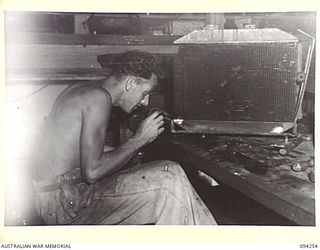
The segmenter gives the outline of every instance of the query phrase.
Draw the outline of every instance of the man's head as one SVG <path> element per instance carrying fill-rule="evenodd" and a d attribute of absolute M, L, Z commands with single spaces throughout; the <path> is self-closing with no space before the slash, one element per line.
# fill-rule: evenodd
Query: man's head
<path fill-rule="evenodd" d="M 124 111 L 128 113 L 132 111 L 139 106 L 144 106 L 148 105 L 149 101 L 149 96 L 150 92 L 154 89 L 157 83 L 157 77 L 155 73 L 155 59 L 151 54 L 143 52 L 137 51 L 129 51 L 119 55 L 113 62 L 112 74 L 115 78 L 122 88 L 123 92 L 118 100 L 118 104 Z"/>

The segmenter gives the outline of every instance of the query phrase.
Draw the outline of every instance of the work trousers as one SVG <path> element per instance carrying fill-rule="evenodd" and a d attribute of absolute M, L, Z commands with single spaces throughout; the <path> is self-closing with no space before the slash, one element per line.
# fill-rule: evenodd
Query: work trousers
<path fill-rule="evenodd" d="M 62 183 L 58 189 L 50 191 L 40 191 L 36 189 L 36 208 L 46 224 L 95 224 L 114 225 L 118 224 L 129 225 L 154 224 L 161 225 L 213 225 L 217 223 L 206 206 L 193 188 L 180 165 L 171 161 L 154 161 L 121 171 L 104 179 L 93 185 L 89 185 L 83 181 L 73 185 Z"/>

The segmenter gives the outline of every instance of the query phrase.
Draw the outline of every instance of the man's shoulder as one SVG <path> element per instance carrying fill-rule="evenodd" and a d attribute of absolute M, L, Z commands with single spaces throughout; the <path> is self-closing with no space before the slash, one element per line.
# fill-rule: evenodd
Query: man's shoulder
<path fill-rule="evenodd" d="M 86 89 L 82 91 L 81 92 L 81 100 L 82 98 L 85 102 L 89 102 L 91 104 L 98 104 L 111 105 L 111 97 L 109 93 L 103 88 L 101 87 L 93 86 L 91 87 Z"/>
<path fill-rule="evenodd" d="M 81 109 L 84 115 L 84 117 L 90 117 L 91 121 L 91 124 L 97 123 L 101 118 L 104 123 L 106 116 L 107 116 L 111 113 L 112 103 L 111 97 L 109 93 L 104 89 L 99 87 L 96 88 L 90 88 L 83 91 L 79 100 L 78 101 L 79 106 Z"/>

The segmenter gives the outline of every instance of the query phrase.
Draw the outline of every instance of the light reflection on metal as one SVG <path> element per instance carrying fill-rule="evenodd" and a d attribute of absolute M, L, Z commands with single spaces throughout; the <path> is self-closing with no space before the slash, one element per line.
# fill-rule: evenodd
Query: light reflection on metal
<path fill-rule="evenodd" d="M 279 126 L 279 127 L 272 128 L 274 129 L 270 132 L 272 133 L 279 134 L 283 132 L 283 128 Z"/>
<path fill-rule="evenodd" d="M 271 42 L 298 42 L 298 39 L 294 36 L 288 33 L 276 28 L 268 28 L 264 29 L 210 29 L 196 30 L 174 41 L 174 44 L 187 44 L 194 43 L 199 44 L 204 43 L 208 44 L 209 43 L 255 43 L 260 42 L 264 43 Z"/>

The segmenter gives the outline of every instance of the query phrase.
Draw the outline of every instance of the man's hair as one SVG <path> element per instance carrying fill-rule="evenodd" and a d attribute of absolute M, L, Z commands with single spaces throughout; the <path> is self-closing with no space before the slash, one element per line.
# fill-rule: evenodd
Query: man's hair
<path fill-rule="evenodd" d="M 145 78 L 146 79 L 150 79 L 153 73 L 157 74 L 155 58 L 149 53 L 135 50 L 131 50 L 123 53 L 117 56 L 113 59 L 112 66 L 112 75 L 119 79 L 128 75 Z"/>

